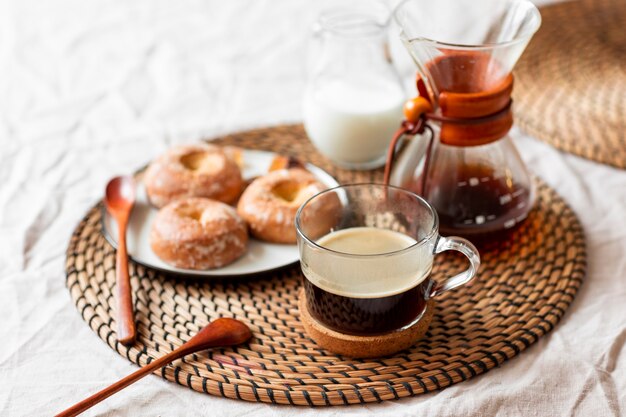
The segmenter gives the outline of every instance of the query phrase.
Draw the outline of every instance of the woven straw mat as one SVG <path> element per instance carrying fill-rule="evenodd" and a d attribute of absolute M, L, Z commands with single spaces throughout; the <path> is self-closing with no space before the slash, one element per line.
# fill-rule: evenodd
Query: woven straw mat
<path fill-rule="evenodd" d="M 541 9 L 542 26 L 529 45 L 516 68 L 516 82 L 514 90 L 516 121 L 522 129 L 562 150 L 599 162 L 626 170 L 626 0 L 579 0 L 547 6 Z"/>
<path fill-rule="evenodd" d="M 299 320 L 297 300 L 301 277 L 298 265 L 257 278 L 214 280 L 170 276 L 130 262 L 130 269 L 139 340 L 129 349 L 116 341 L 113 290 L 115 279 L 115 252 L 100 233 L 101 202 L 91 209 L 74 231 L 67 252 L 67 286 L 79 312 L 96 334 L 123 357 L 141 366 L 181 345 L 211 320 L 223 316 L 237 318 L 248 324 L 255 336 L 250 342 L 235 348 L 217 349 L 190 355 L 156 372 L 165 378 L 200 392 L 249 401 L 297 405 L 334 405 L 368 403 L 401 398 L 438 390 L 486 372 L 520 353 L 554 328 L 572 301 L 584 277 L 586 265 L 583 230 L 574 213 L 558 195 L 544 184 L 539 184 L 537 205 L 529 218 L 513 237 L 496 249 L 482 250 L 482 269 L 471 286 L 452 291 L 440 297 L 429 332 L 410 349 L 392 356 L 371 360 L 355 360 L 322 350 L 305 334 Z M 301 126 L 282 126 L 236 134 L 217 141 L 244 147 L 271 150 L 308 160 L 327 170 L 341 182 L 381 181 L 382 171 L 354 172 L 339 170 L 313 150 Z M 463 257 L 438 255 L 432 276 L 439 281 L 467 267 Z"/>

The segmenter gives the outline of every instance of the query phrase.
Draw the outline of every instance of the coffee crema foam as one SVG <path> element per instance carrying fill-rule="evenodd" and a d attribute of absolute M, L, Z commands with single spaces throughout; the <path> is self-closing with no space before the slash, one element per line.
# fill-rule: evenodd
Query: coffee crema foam
<path fill-rule="evenodd" d="M 316 241 L 318 245 L 335 252 L 329 252 L 318 249 L 305 250 L 302 256 L 302 270 L 307 279 L 316 286 L 333 294 L 354 298 L 377 298 L 391 296 L 402 293 L 418 285 L 428 277 L 432 268 L 432 246 L 426 243 L 404 250 L 416 244 L 416 240 L 409 236 L 395 231 L 372 227 L 355 227 L 329 233 Z"/>

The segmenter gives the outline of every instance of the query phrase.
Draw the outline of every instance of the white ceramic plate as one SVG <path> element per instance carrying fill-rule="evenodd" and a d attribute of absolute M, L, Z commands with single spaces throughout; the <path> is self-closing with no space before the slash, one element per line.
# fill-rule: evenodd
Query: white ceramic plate
<path fill-rule="evenodd" d="M 205 277 L 220 277 L 250 275 L 274 270 L 297 262 L 299 258 L 297 245 L 278 244 L 268 243 L 251 238 L 248 245 L 247 252 L 235 262 L 219 269 L 207 270 L 196 270 L 176 268 L 164 262 L 155 255 L 151 249 L 149 242 L 149 236 L 151 225 L 158 211 L 149 204 L 143 183 L 138 182 L 136 193 L 137 199 L 132 211 L 127 232 L 127 247 L 130 258 L 139 264 L 172 273 Z M 242 174 L 247 179 L 267 173 L 272 160 L 277 154 L 270 152 L 251 150 L 244 150 L 243 157 L 245 164 Z M 103 233 L 107 240 L 116 248 L 118 240 L 117 226 L 115 221 L 103 208 Z M 308 163 L 305 167 L 329 188 L 339 185 L 333 177 L 318 167 Z"/>

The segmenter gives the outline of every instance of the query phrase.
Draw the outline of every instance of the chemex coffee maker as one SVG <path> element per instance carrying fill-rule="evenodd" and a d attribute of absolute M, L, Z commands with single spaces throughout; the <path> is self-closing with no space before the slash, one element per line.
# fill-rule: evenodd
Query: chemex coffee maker
<path fill-rule="evenodd" d="M 442 234 L 478 238 L 489 237 L 511 229 L 525 219 L 534 202 L 534 188 L 532 180 L 509 135 L 513 122 L 511 93 L 513 88 L 512 69 L 540 24 L 540 16 L 533 4 L 526 0 L 439 0 L 435 2 L 420 0 L 405 0 L 394 10 L 394 20 L 400 31 L 400 37 L 418 67 L 417 88 L 419 95 L 405 104 L 405 120 L 390 144 L 385 172 L 385 182 L 416 192 L 432 204 L 438 212 Z"/>

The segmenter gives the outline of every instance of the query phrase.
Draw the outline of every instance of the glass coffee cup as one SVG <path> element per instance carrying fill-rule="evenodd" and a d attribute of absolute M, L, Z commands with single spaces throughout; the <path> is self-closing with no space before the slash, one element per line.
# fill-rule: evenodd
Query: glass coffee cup
<path fill-rule="evenodd" d="M 361 336 L 379 335 L 408 328 L 417 323 L 424 314 L 428 301 L 448 291 L 468 283 L 475 277 L 480 264 L 479 252 L 469 241 L 459 237 L 441 237 L 438 232 L 438 218 L 436 212 L 424 199 L 413 193 L 396 187 L 374 184 L 356 184 L 336 187 L 317 194 L 301 206 L 296 217 L 296 225 L 306 306 L 311 316 L 327 328 L 345 334 Z M 442 282 L 435 282 L 430 276 L 435 254 L 454 249 L 466 256 L 470 264 L 468 269 Z"/>

